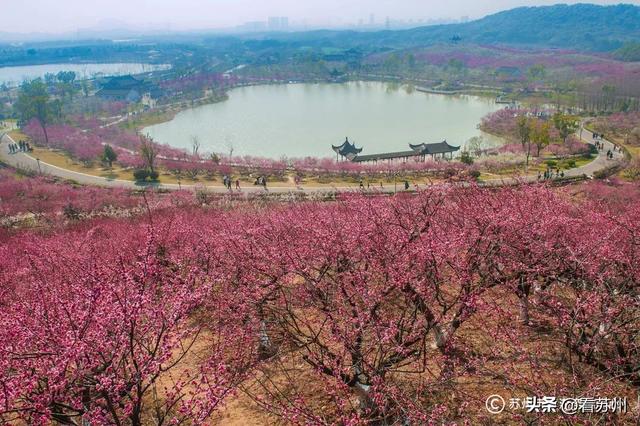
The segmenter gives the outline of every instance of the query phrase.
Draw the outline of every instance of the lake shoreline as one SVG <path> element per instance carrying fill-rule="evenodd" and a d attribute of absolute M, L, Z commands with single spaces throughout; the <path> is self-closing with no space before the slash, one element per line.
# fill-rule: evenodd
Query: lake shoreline
<path fill-rule="evenodd" d="M 171 64 L 164 63 L 160 64 L 137 62 L 88 62 L 76 61 L 68 63 L 56 63 L 49 61 L 40 64 L 18 65 L 3 65 L 0 69 L 0 84 L 5 84 L 11 88 L 17 87 L 25 80 L 31 80 L 37 78 L 43 78 L 46 73 L 56 74 L 62 71 L 72 71 L 76 73 L 78 80 L 94 80 L 100 78 L 105 78 L 123 75 L 142 75 L 160 71 L 165 71 L 171 69 Z"/>
<path fill-rule="evenodd" d="M 189 125 L 186 130 L 177 135 L 173 135 L 169 138 L 165 137 L 158 137 L 157 130 L 159 126 L 175 124 L 176 117 L 186 113 L 194 115 L 205 116 L 200 112 L 209 107 L 222 104 L 227 104 L 235 99 L 233 94 L 246 89 L 283 88 L 287 91 L 293 87 L 302 87 L 306 90 L 321 90 L 351 86 L 361 88 L 361 86 L 371 85 L 384 88 L 384 96 L 399 94 L 398 96 L 435 96 L 441 103 L 456 102 L 464 103 L 465 102 L 476 103 L 476 107 L 482 104 L 487 113 L 500 109 L 495 102 L 495 98 L 476 94 L 426 94 L 414 89 L 410 83 L 402 84 L 385 81 L 359 80 L 350 80 L 346 82 L 335 82 L 329 81 L 270 83 L 261 82 L 257 84 L 245 84 L 235 86 L 224 92 L 228 96 L 213 100 L 205 100 L 196 104 L 191 104 L 187 101 L 182 103 L 176 108 L 167 113 L 166 109 L 159 120 L 153 120 L 150 125 L 148 121 L 136 126 L 136 130 L 143 134 L 148 134 L 159 143 L 169 143 L 171 147 L 186 149 L 190 148 L 186 142 L 175 143 L 176 140 L 184 139 L 190 133 L 195 136 L 199 136 L 193 126 Z M 277 153 L 266 153 L 252 151 L 241 154 L 270 158 L 278 158 L 282 156 L 293 157 L 302 157 L 309 156 L 318 158 L 331 157 L 330 152 L 318 153 L 307 153 L 289 154 L 284 151 Z M 432 134 L 429 127 L 422 135 L 413 137 L 409 135 L 402 137 L 409 143 L 419 140 L 425 139 L 425 135 Z M 457 135 L 450 136 L 445 132 L 443 139 L 455 140 L 455 144 L 464 144 L 468 138 Z M 475 136 L 478 124 L 485 113 L 481 113 L 471 126 L 465 126 L 467 130 L 471 129 Z M 338 135 L 345 132 L 336 132 L 336 137 L 325 138 L 328 150 L 330 150 L 330 143 L 339 144 Z M 203 147 L 209 150 L 210 148 L 215 152 L 224 152 L 223 146 L 213 144 Z M 368 139 L 364 138 L 370 147 L 366 152 L 374 154 L 375 143 L 371 144 Z M 392 150 L 400 147 L 387 146 L 378 148 L 378 151 Z M 281 123 L 281 126 L 289 125 L 293 121 Z M 352 125 L 349 129 L 359 129 L 358 125 Z M 210 134 L 203 131 L 204 137 L 209 138 Z M 235 111 L 239 115 L 243 115 L 245 111 Z M 269 106 L 269 109 L 277 109 L 277 106 Z M 397 134 L 393 134 L 393 139 L 397 140 Z M 404 109 L 405 105 L 401 105 L 398 110 Z M 346 136 L 353 132 L 347 131 Z M 298 106 L 304 109 L 306 105 Z M 344 135 L 339 137 L 344 141 Z M 271 142 L 265 140 L 265 145 Z M 313 129 L 308 132 L 313 134 Z M 491 105 L 488 109 L 485 105 Z M 212 119 L 208 115 L 207 120 Z M 167 139 L 172 140 L 170 144 Z M 202 117 L 197 121 L 202 121 Z"/>

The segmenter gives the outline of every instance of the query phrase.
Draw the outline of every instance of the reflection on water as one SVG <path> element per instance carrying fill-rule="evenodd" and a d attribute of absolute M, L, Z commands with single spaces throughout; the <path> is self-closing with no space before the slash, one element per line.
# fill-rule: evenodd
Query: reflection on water
<path fill-rule="evenodd" d="M 346 136 L 364 149 L 362 154 L 367 154 L 408 149 L 408 143 L 438 142 L 446 139 L 451 145 L 461 145 L 470 138 L 482 134 L 476 127 L 483 116 L 500 108 L 493 100 L 469 96 L 452 96 L 425 94 L 403 86 L 372 82 L 355 82 L 342 84 L 303 84 L 256 86 L 233 89 L 228 101 L 187 110 L 177 115 L 172 121 L 149 127 L 143 131 L 159 142 L 182 148 L 190 148 L 192 136 L 198 136 L 203 150 L 228 153 L 233 149 L 234 155 L 250 155 L 277 158 L 281 157 L 332 156 L 331 144 L 341 144 Z"/>

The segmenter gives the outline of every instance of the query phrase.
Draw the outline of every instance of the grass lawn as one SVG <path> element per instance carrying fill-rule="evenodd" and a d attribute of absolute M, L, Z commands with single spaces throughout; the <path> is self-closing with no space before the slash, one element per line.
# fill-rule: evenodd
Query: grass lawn
<path fill-rule="evenodd" d="M 134 181 L 131 169 L 124 169 L 116 165 L 110 170 L 96 162 L 90 167 L 72 159 L 63 152 L 51 150 L 39 147 L 35 147 L 33 152 L 30 155 L 35 158 L 39 158 L 43 162 L 50 164 L 54 166 L 80 173 L 111 179 Z M 212 180 L 208 179 L 203 175 L 198 176 L 195 180 L 185 177 L 178 180 L 176 176 L 160 169 L 159 182 L 165 184 L 177 184 L 179 183 L 187 185 L 200 184 L 208 186 L 223 186 L 221 181 L 218 176 Z M 268 180 L 268 186 L 277 187 L 291 187 L 294 185 L 287 180 L 282 181 Z M 248 177 L 240 177 L 241 187 L 253 186 L 253 180 Z"/>
<path fill-rule="evenodd" d="M 97 162 L 88 167 L 84 164 L 71 158 L 63 152 L 39 147 L 35 147 L 31 155 L 46 163 L 79 173 L 111 179 L 133 181 L 132 170 L 124 169 L 116 164 L 111 171 Z M 306 176 L 301 183 L 301 187 L 321 187 L 330 188 L 336 186 L 342 187 L 349 186 L 357 187 L 361 179 L 354 177 L 325 178 L 318 176 Z M 159 182 L 165 184 L 176 184 L 180 183 L 186 185 L 201 184 L 207 186 L 223 186 L 220 177 L 216 176 L 212 179 L 208 178 L 203 174 L 197 176 L 195 180 L 184 176 L 179 180 L 175 175 L 159 168 L 160 175 Z M 480 179 L 485 180 L 524 174 L 524 169 L 514 167 L 495 171 L 482 173 Z M 419 177 L 404 177 L 400 176 L 395 181 L 399 188 L 403 187 L 405 178 L 412 187 L 417 184 L 421 185 L 437 183 L 440 179 L 423 176 Z M 395 184 L 393 178 L 386 176 L 375 176 L 369 177 L 363 176 L 362 180 L 365 187 L 369 184 L 371 188 L 379 187 L 381 183 L 386 186 Z M 295 187 L 292 176 L 287 175 L 281 180 L 272 179 L 268 180 L 268 187 Z M 254 178 L 245 175 L 239 176 L 235 173 L 232 180 L 239 178 L 241 182 L 241 187 L 253 187 Z M 529 174 L 543 173 L 547 166 L 544 164 L 529 167 Z M 581 157 L 574 159 L 578 168 L 594 160 Z M 569 168 L 565 160 L 556 160 L 560 169 L 565 170 Z M 17 130 L 12 137 L 17 140 L 25 137 Z M 640 154 L 640 148 L 636 148 Z"/>
<path fill-rule="evenodd" d="M 20 140 L 29 140 L 28 136 L 27 136 L 18 129 L 14 129 L 16 130 L 9 131 L 8 134 L 16 143 Z"/>
<path fill-rule="evenodd" d="M 140 114 L 122 122 L 118 125 L 125 129 L 133 130 L 134 129 L 138 130 L 155 124 L 158 124 L 169 121 L 175 116 L 175 111 L 154 111 Z"/>

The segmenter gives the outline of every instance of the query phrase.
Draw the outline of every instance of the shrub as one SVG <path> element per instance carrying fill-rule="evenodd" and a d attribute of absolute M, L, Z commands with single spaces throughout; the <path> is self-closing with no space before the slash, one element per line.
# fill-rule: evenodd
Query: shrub
<path fill-rule="evenodd" d="M 145 181 L 149 176 L 149 172 L 145 169 L 136 169 L 133 171 L 133 175 L 136 181 Z"/>
<path fill-rule="evenodd" d="M 157 181 L 159 177 L 159 173 L 157 171 L 153 170 L 153 171 L 148 172 L 148 177 L 153 181 Z"/>
<path fill-rule="evenodd" d="M 463 151 L 460 156 L 460 161 L 464 164 L 468 165 L 472 165 L 474 161 L 473 157 L 471 155 L 468 151 Z"/>
<path fill-rule="evenodd" d="M 76 208 L 73 204 L 69 203 L 65 205 L 63 209 L 63 213 L 64 217 L 70 220 L 76 220 L 80 219 L 81 214 L 81 210 L 77 208 Z"/>

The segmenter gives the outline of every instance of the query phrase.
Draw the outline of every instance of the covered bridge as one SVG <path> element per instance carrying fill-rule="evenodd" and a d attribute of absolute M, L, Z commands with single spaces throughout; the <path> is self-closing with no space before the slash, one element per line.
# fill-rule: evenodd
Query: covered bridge
<path fill-rule="evenodd" d="M 446 140 L 441 142 L 429 144 L 425 143 L 417 144 L 409 144 L 410 150 L 404 151 L 364 155 L 356 155 L 350 160 L 357 163 L 368 162 L 389 161 L 387 162 L 400 161 L 405 162 L 412 158 L 417 162 L 421 161 L 424 162 L 429 155 L 433 159 L 449 159 L 453 158 L 453 153 L 458 151 L 461 147 L 449 145 Z"/>

